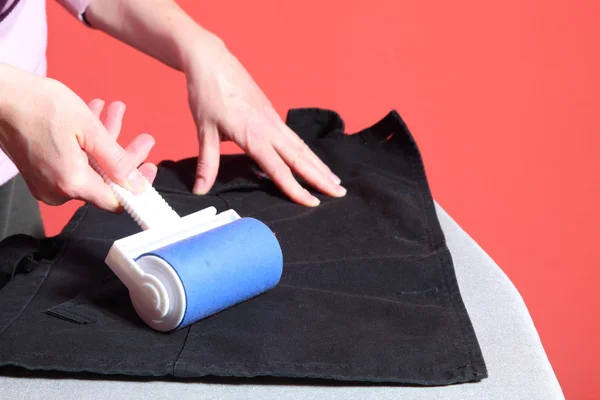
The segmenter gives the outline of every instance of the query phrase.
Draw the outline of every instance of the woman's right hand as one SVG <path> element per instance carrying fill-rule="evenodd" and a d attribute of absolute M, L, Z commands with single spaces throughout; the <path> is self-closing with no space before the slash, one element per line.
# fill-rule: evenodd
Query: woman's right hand
<path fill-rule="evenodd" d="M 126 106 L 119 102 L 112 103 L 107 109 L 105 118 L 101 121 L 99 117 L 104 105 L 103 101 L 97 99 L 88 105 L 67 87 L 56 80 L 34 75 L 4 64 L 0 64 L 0 144 L 19 170 L 33 195 L 38 199 L 50 205 L 58 205 L 74 198 L 89 202 L 102 209 L 110 211 L 120 211 L 119 203 L 110 188 L 89 164 L 88 156 L 92 156 L 110 177 L 115 182 L 137 193 L 143 191 L 148 181 L 152 182 L 156 174 L 156 166 L 148 163 L 139 166 L 147 157 L 155 142 L 151 135 L 145 134 L 139 135 L 124 149 L 115 141 L 121 129 L 121 122 Z"/>

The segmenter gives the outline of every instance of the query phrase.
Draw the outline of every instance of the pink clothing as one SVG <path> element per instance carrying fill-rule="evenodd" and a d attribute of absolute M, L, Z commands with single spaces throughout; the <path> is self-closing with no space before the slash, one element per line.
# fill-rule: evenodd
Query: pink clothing
<path fill-rule="evenodd" d="M 0 16 L 11 10 L 0 22 L 0 62 L 6 63 L 38 75 L 45 76 L 47 71 L 46 62 L 47 32 L 46 9 L 46 0 L 10 0 L 0 2 Z M 17 168 L 6 154 L 0 150 L 0 186 L 15 176 L 18 172 Z M 81 20 L 84 11 L 92 0 L 56 0 L 71 14 Z"/>

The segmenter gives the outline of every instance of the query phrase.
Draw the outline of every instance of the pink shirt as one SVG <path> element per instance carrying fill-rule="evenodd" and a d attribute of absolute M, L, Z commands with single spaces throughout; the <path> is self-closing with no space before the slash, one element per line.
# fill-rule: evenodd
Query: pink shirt
<path fill-rule="evenodd" d="M 47 31 L 46 10 L 46 0 L 0 0 L 0 61 L 39 75 L 45 76 L 47 71 L 46 62 Z M 15 176 L 18 172 L 17 168 L 1 149 L 0 152 L 0 186 Z M 81 20 L 84 11 L 92 0 L 56 0 L 71 14 Z"/>

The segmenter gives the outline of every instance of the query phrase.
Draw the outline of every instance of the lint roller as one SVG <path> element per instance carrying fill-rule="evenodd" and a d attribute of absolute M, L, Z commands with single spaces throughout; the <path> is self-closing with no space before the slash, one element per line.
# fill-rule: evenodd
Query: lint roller
<path fill-rule="evenodd" d="M 114 241 L 104 261 L 128 289 L 131 301 L 138 315 L 150 327 L 158 331 L 165 332 L 179 329 L 266 292 L 276 286 L 281 278 L 283 263 L 281 248 L 273 232 L 261 221 L 251 218 L 241 218 L 233 209 L 218 213 L 213 206 L 183 217 L 179 216 L 150 184 L 142 194 L 136 195 L 111 181 L 95 161 L 90 158 L 90 164 L 112 189 L 120 203 L 141 228 L 142 232 Z"/>

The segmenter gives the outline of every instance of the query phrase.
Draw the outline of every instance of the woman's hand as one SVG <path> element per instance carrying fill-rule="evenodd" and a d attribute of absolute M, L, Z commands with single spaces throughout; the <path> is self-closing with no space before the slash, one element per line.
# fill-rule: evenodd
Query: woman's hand
<path fill-rule="evenodd" d="M 102 119 L 104 125 L 110 137 L 115 141 L 119 138 L 125 110 L 125 104 L 121 102 L 117 101 L 109 104 L 106 113 Z M 151 148 L 150 144 L 154 143 L 154 139 L 150 136 L 150 142 L 142 137 L 150 135 L 138 135 L 129 145 L 125 150 L 133 154 L 141 153 L 142 154 L 147 154 L 146 148 Z M 138 171 L 151 185 L 157 174 L 157 165 L 147 162 L 139 166 Z M 105 103 L 102 99 L 93 99 L 88 105 L 97 118 L 101 118 Z M 143 184 L 140 189 L 143 190 L 145 184 Z"/>
<path fill-rule="evenodd" d="M 339 197 L 345 195 L 346 191 L 340 184 L 340 180 L 281 119 L 268 100 L 241 64 L 216 37 L 205 33 L 195 41 L 189 40 L 194 48 L 189 51 L 183 63 L 183 67 L 187 80 L 190 107 L 197 126 L 200 149 L 194 192 L 200 194 L 206 193 L 214 183 L 218 171 L 221 140 L 232 140 L 254 159 L 280 189 L 294 201 L 307 206 L 317 206 L 320 200 L 313 196 L 297 182 L 292 173 L 296 173 L 308 183 L 326 195 Z"/>
<path fill-rule="evenodd" d="M 147 184 L 142 175 L 152 181 L 156 173 L 156 167 L 148 164 L 136 169 L 146 158 L 154 143 L 154 139 L 149 135 L 144 134 L 137 136 L 125 150 L 116 142 L 125 108 L 123 103 L 112 103 L 108 108 L 103 124 L 99 118 L 103 105 L 103 101 L 94 101 L 89 106 L 64 85 L 54 80 L 36 76 L 1 63 L 0 68 L 0 144 L 19 170 L 33 195 L 39 200 L 51 205 L 59 205 L 71 199 L 80 199 L 110 211 L 120 210 L 118 202 L 111 190 L 89 164 L 88 155 L 93 157 L 113 180 L 136 193 L 144 190 Z"/>
<path fill-rule="evenodd" d="M 330 170 L 280 118 L 266 97 L 243 67 L 218 38 L 200 26 L 172 0 L 93 0 L 86 11 L 86 21 L 96 28 L 186 74 L 189 104 L 197 126 L 200 149 L 194 193 L 205 194 L 213 185 L 218 172 L 221 140 L 232 140 L 251 156 L 279 187 L 286 194 L 293 200 L 304 205 L 315 206 L 320 202 L 294 179 L 293 172 L 321 192 L 333 196 L 343 196 L 346 190 L 339 185 L 340 181 Z"/>

